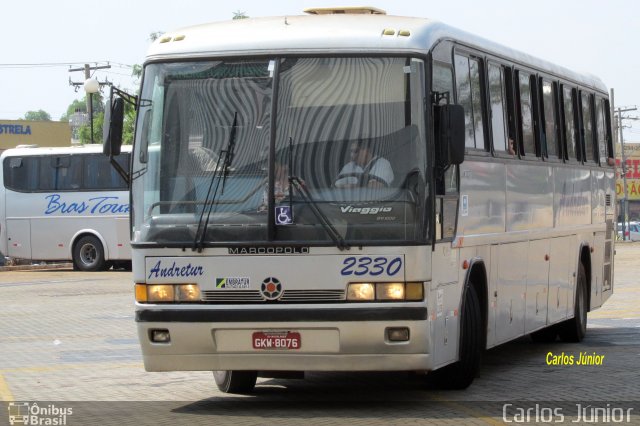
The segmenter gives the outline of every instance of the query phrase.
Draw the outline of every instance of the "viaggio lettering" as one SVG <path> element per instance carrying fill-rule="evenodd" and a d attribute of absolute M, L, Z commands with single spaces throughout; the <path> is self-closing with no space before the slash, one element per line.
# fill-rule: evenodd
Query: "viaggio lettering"
<path fill-rule="evenodd" d="M 149 272 L 148 279 L 153 278 L 162 278 L 185 277 L 189 277 L 202 276 L 204 273 L 202 266 L 192 266 L 190 263 L 185 266 L 176 266 L 176 261 L 169 267 L 162 267 L 162 262 L 160 259 Z"/>

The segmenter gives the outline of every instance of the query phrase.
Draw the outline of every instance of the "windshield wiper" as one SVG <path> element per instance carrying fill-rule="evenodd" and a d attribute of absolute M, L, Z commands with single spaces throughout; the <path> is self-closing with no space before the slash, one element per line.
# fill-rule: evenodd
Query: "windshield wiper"
<path fill-rule="evenodd" d="M 204 206 L 199 219 L 196 231 L 192 250 L 202 251 L 211 213 L 216 202 L 219 187 L 222 180 L 221 194 L 223 194 L 227 176 L 234 156 L 236 134 L 237 122 L 237 110 L 234 117 L 226 149 L 221 150 L 218 156 L 215 167 L 204 202 Z M 206 218 L 203 227 L 202 223 L 205 212 L 207 210 Z M 215 181 L 215 189 L 212 196 L 210 195 Z M 203 231 L 200 232 L 201 226 Z"/>
<path fill-rule="evenodd" d="M 350 250 L 350 244 L 346 243 L 340 234 L 326 216 L 320 209 L 316 201 L 311 196 L 301 181 L 297 176 L 290 175 L 289 178 L 290 186 L 297 188 L 305 202 L 310 206 L 311 210 L 318 219 L 329 236 L 340 250 Z"/>

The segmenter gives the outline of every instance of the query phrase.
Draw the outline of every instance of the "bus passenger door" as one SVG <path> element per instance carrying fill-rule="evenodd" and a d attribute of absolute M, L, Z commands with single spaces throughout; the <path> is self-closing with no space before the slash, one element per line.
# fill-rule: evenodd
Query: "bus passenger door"
<path fill-rule="evenodd" d="M 30 219 L 7 219 L 7 239 L 8 251 L 7 256 L 15 258 L 31 259 L 32 255 L 31 248 L 31 238 Z"/>

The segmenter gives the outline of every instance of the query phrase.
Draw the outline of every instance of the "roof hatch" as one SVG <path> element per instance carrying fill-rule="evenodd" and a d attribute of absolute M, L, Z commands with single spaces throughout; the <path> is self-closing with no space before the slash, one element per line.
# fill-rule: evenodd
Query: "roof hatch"
<path fill-rule="evenodd" d="M 303 11 L 306 13 L 316 15 L 339 14 L 373 14 L 386 15 L 386 11 L 378 8 L 367 6 L 347 6 L 345 7 L 338 7 L 316 8 L 308 8 Z"/>

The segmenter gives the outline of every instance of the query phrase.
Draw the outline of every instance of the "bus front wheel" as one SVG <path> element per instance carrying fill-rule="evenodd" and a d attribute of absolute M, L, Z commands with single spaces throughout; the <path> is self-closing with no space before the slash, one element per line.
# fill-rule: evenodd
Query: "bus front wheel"
<path fill-rule="evenodd" d="M 215 381 L 220 391 L 225 393 L 244 394 L 251 393 L 255 386 L 257 379 L 257 371 L 249 371 L 231 370 L 229 371 L 213 371 Z"/>
<path fill-rule="evenodd" d="M 103 270 L 106 264 L 104 254 L 104 249 L 99 239 L 94 236 L 89 235 L 83 237 L 78 240 L 74 247 L 73 256 L 74 269 L 76 268 L 82 271 L 96 271 Z"/>

